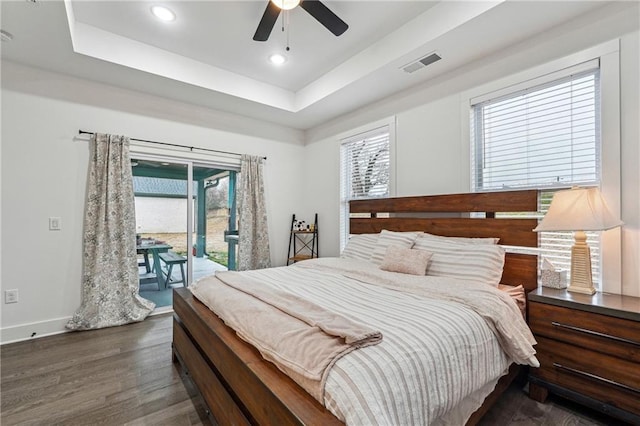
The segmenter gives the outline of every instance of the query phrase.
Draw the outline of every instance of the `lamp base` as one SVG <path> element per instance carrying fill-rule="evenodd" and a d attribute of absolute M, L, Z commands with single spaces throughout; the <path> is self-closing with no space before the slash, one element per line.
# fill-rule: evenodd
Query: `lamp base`
<path fill-rule="evenodd" d="M 592 295 L 596 293 L 596 291 L 594 287 L 588 288 L 576 286 L 569 286 L 566 291 L 584 294 Z"/>
<path fill-rule="evenodd" d="M 593 285 L 592 279 L 591 266 L 590 249 L 586 242 L 586 234 L 582 231 L 576 231 L 574 235 L 575 242 L 572 248 L 571 267 L 571 277 L 570 284 L 567 290 L 571 292 L 575 292 L 584 294 L 593 295 L 596 291 Z"/>

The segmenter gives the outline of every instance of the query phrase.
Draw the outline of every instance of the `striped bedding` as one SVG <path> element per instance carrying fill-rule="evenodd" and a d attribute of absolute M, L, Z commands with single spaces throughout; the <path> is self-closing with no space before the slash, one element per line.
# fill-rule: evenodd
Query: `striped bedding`
<path fill-rule="evenodd" d="M 446 289 L 459 287 L 461 282 L 441 277 L 413 277 L 428 281 L 431 291 L 410 290 L 403 285 L 396 287 L 389 284 L 393 277 L 405 275 L 376 270 L 369 262 L 335 258 L 301 262 L 295 266 L 243 272 L 247 277 L 259 280 L 268 286 L 306 298 L 332 311 L 381 331 L 383 338 L 379 344 L 352 351 L 335 361 L 325 375 L 322 403 L 333 413 L 348 425 L 378 424 L 389 425 L 462 424 L 478 408 L 512 361 L 502 348 L 505 342 L 497 337 L 496 324 L 490 324 L 476 308 L 465 305 Z M 495 304 L 501 321 L 524 323 L 513 301 L 495 296 L 498 300 L 509 301 Z M 501 292 L 483 283 L 465 282 L 465 286 L 481 295 Z M 216 279 L 211 277 L 191 285 L 192 292 L 198 298 L 198 289 Z M 372 280 L 361 273 L 372 269 Z"/>
<path fill-rule="evenodd" d="M 505 251 L 501 246 L 493 244 L 476 244 L 462 243 L 442 238 L 436 238 L 422 235 L 416 239 L 412 248 L 429 252 L 433 254 L 426 274 L 433 276 L 442 276 L 456 278 L 463 280 L 477 279 L 494 286 L 498 286 L 502 275 L 505 255 Z"/>

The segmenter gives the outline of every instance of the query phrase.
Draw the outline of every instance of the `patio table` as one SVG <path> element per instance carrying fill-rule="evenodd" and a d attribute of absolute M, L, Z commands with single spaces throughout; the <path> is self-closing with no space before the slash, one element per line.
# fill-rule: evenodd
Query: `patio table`
<path fill-rule="evenodd" d="M 167 252 L 173 247 L 167 244 L 147 243 L 144 243 L 137 245 L 137 252 L 143 254 L 151 254 L 153 261 L 153 271 L 155 275 L 155 279 L 158 285 L 158 291 L 164 286 L 164 282 L 159 253 Z"/>

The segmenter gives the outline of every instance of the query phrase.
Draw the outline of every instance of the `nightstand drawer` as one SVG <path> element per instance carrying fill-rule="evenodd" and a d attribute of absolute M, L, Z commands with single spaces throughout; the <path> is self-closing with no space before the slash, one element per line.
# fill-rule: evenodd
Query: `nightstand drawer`
<path fill-rule="evenodd" d="M 537 356 L 541 364 L 540 368 L 531 370 L 532 375 L 548 382 L 574 390 L 603 402 L 635 414 L 640 415 L 640 364 L 601 353 L 578 348 L 572 345 L 538 336 Z"/>
<path fill-rule="evenodd" d="M 529 306 L 529 319 L 531 329 L 536 336 L 544 336 L 565 342 L 588 349 L 619 357 L 640 363 L 640 323 L 634 321 L 541 303 L 531 302 Z"/>

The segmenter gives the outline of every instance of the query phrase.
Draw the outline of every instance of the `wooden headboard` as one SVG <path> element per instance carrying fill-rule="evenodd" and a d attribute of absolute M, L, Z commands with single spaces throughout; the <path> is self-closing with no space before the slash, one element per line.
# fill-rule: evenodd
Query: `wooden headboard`
<path fill-rule="evenodd" d="M 499 237 L 501 245 L 528 247 L 538 247 L 538 235 L 532 231 L 538 224 L 537 219 L 527 218 L 496 218 L 495 214 L 501 212 L 536 212 L 538 208 L 538 192 L 534 190 L 516 191 L 388 198 L 350 201 L 350 234 L 377 233 L 384 229 L 392 231 L 421 231 L 443 236 L 480 237 Z M 523 285 L 527 291 L 537 288 L 537 255 L 527 254 L 507 253 L 501 283 L 512 285 Z M 469 213 L 484 213 L 484 217 L 469 217 Z"/>

